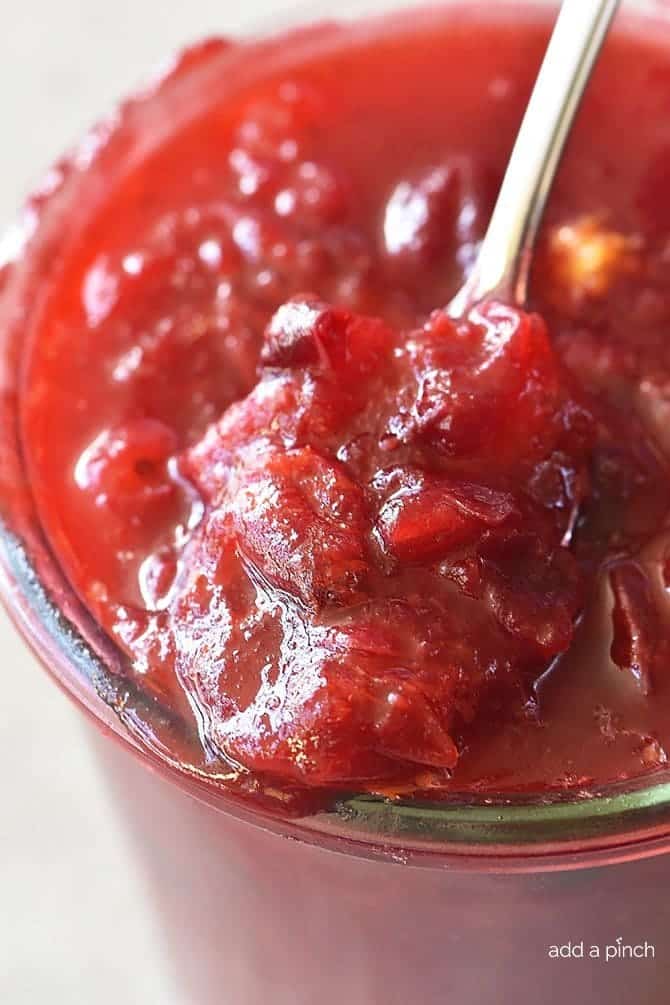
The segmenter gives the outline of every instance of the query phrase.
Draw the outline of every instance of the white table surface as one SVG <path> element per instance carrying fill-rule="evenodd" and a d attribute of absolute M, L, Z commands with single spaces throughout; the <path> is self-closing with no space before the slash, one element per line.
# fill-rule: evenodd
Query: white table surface
<path fill-rule="evenodd" d="M 145 902 L 141 875 L 134 869 L 127 842 L 99 783 L 80 731 L 79 714 L 43 674 L 0 610 L 0 666 L 1 680 L 0 755 L 2 795 L 0 810 L 0 1003 L 6 1005 L 199 1005 L 173 995 L 157 931 Z M 234 33 L 242 24 L 292 6 L 273 0 L 91 0 L 0 0 L 0 228 L 8 224 L 26 193 L 52 161 L 92 121 L 181 44 L 208 33 Z"/>

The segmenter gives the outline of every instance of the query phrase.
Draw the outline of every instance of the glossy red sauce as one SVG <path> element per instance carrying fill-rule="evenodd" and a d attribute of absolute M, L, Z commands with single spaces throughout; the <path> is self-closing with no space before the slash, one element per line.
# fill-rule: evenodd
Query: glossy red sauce
<path fill-rule="evenodd" d="M 535 267 L 529 314 L 489 303 L 456 325 L 441 312 L 473 262 L 548 33 L 545 23 L 474 22 L 472 14 L 399 22 L 395 29 L 342 30 L 281 76 L 264 74 L 179 133 L 117 186 L 60 268 L 26 363 L 23 411 L 25 449 L 41 518 L 65 572 L 94 615 L 127 656 L 127 673 L 197 729 L 210 763 L 232 764 L 285 784 L 388 792 L 540 789 L 590 785 L 663 766 L 670 737 L 668 664 L 670 557 L 670 188 L 670 50 L 623 34 L 610 39 L 585 102 L 548 209 Z"/>

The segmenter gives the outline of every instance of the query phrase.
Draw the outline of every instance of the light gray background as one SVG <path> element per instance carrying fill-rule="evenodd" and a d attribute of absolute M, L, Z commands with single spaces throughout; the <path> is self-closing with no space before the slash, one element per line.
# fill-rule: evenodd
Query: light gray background
<path fill-rule="evenodd" d="M 43 674 L 0 610 L 0 764 L 2 792 L 0 808 L 0 1003 L 10 1005 L 197 1005 L 172 995 L 167 962 L 162 959 L 158 934 L 145 901 L 142 877 L 134 868 L 127 842 L 88 757 L 77 712 Z M 52 161 L 92 121 L 181 44 L 208 33 L 233 32 L 255 20 L 262 25 L 296 5 L 267 0 L 0 0 L 0 228 L 7 226 L 28 191 Z"/>

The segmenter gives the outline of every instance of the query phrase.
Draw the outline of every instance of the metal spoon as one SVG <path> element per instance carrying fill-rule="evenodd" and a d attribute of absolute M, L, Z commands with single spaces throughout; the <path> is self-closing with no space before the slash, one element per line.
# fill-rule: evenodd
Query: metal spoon
<path fill-rule="evenodd" d="M 564 0 L 512 152 L 494 210 L 473 271 L 449 305 L 451 317 L 460 317 L 481 300 L 495 298 L 508 303 L 521 305 L 525 302 L 531 259 L 539 224 L 564 146 L 586 85 L 620 0 Z"/>

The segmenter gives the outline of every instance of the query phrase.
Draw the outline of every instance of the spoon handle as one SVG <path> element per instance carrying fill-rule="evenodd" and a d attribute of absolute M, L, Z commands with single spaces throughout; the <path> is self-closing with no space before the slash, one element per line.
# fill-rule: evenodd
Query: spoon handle
<path fill-rule="evenodd" d="M 483 299 L 492 297 L 520 305 L 525 301 L 531 257 L 538 228 L 566 139 L 619 0 L 564 0 L 514 146 L 492 216 L 473 271 L 448 308 L 453 317 L 461 316 L 472 306 Z"/>

